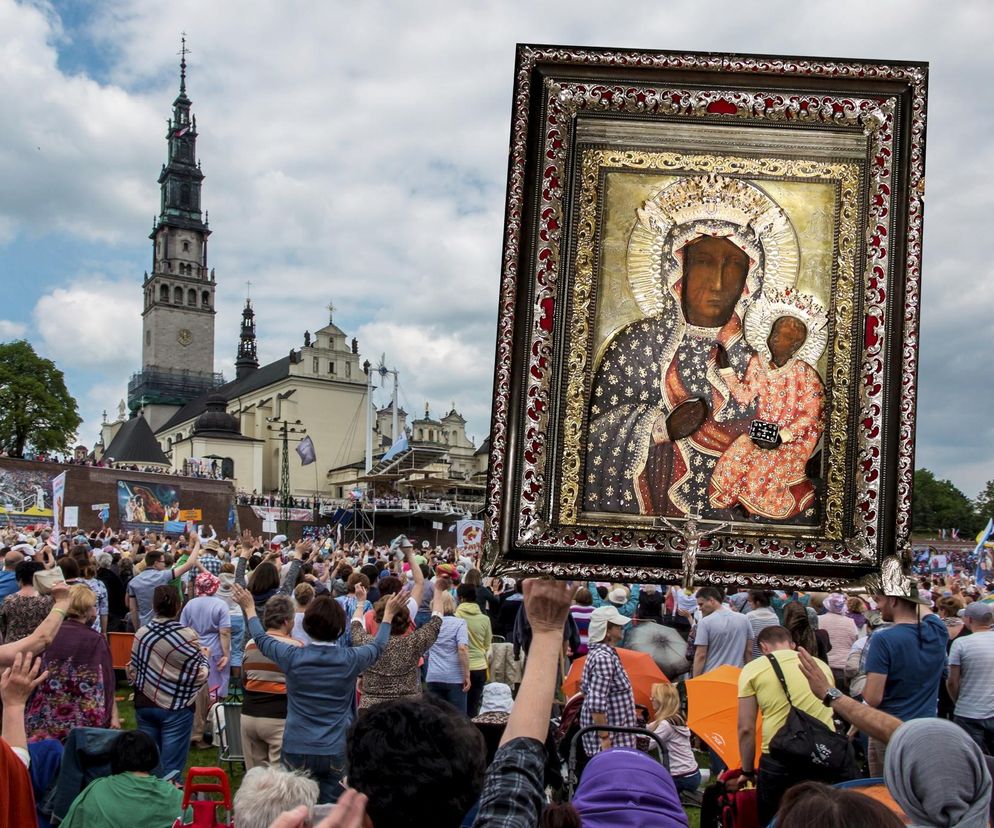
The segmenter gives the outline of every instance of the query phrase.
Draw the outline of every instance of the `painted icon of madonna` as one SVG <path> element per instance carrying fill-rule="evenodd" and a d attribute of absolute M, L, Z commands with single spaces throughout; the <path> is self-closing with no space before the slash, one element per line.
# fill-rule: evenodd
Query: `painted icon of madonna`
<path fill-rule="evenodd" d="M 826 412 L 823 357 L 828 339 L 828 314 L 822 300 L 830 283 L 831 210 L 820 203 L 829 193 L 799 192 L 787 182 L 764 183 L 723 174 L 673 176 L 642 199 L 632 197 L 653 184 L 645 179 L 606 181 L 604 229 L 593 379 L 590 392 L 583 477 L 583 511 L 669 517 L 699 515 L 712 520 L 815 526 L 820 520 L 819 496 L 824 488 L 821 451 Z M 776 189 L 786 196 L 786 208 L 775 196 Z"/>

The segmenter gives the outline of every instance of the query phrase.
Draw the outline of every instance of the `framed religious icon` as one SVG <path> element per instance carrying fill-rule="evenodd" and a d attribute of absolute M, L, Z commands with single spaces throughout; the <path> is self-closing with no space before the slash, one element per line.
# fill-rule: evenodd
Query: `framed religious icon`
<path fill-rule="evenodd" d="M 517 52 L 485 531 L 491 558 L 508 569 L 567 577 L 830 588 L 879 570 L 883 559 L 908 547 L 914 446 L 927 64 L 587 49 L 522 45 Z"/>

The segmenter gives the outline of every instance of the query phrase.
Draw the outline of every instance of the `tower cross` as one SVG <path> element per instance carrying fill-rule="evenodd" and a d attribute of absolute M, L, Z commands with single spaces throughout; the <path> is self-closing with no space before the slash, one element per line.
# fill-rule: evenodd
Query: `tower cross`
<path fill-rule="evenodd" d="M 333 315 L 336 308 L 333 304 L 333 302 L 328 302 L 330 303 L 326 306 L 329 313 L 329 324 L 333 324 Z"/>
<path fill-rule="evenodd" d="M 247 297 L 245 297 L 251 299 L 251 288 L 253 283 L 249 280 L 246 283 L 247 293 Z"/>
<path fill-rule="evenodd" d="M 186 47 L 186 34 L 185 31 L 181 33 L 181 49 L 178 53 L 181 57 L 181 62 L 180 66 L 181 70 L 181 78 L 180 91 L 185 93 L 186 69 L 186 55 L 192 52 Z"/>

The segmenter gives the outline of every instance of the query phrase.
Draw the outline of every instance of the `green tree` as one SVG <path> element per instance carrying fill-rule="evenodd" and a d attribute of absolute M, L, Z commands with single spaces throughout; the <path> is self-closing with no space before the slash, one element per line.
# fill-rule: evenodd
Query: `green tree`
<path fill-rule="evenodd" d="M 975 504 L 949 480 L 939 480 L 929 469 L 917 469 L 914 478 L 912 526 L 915 531 L 922 532 L 958 528 L 962 537 L 968 537 L 975 534 L 987 520 L 982 521 L 975 508 Z"/>
<path fill-rule="evenodd" d="M 0 344 L 0 447 L 13 457 L 22 457 L 27 445 L 40 452 L 68 451 L 75 433 L 81 422 L 76 402 L 66 387 L 63 374 L 52 361 L 39 356 L 27 341 L 18 340 Z"/>
<path fill-rule="evenodd" d="M 994 517 L 994 480 L 989 480 L 984 489 L 978 496 L 976 500 L 976 510 L 981 521 L 985 526 L 987 520 Z"/>

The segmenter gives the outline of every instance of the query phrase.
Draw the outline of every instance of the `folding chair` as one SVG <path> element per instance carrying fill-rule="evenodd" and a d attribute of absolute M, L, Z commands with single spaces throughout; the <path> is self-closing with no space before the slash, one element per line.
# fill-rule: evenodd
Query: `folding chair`
<path fill-rule="evenodd" d="M 218 766 L 227 762 L 229 773 L 233 773 L 233 767 L 236 763 L 240 763 L 244 771 L 245 762 L 240 730 L 241 704 L 220 702 L 214 705 L 212 709 L 212 714 L 214 725 L 214 740 L 218 750 Z"/>

